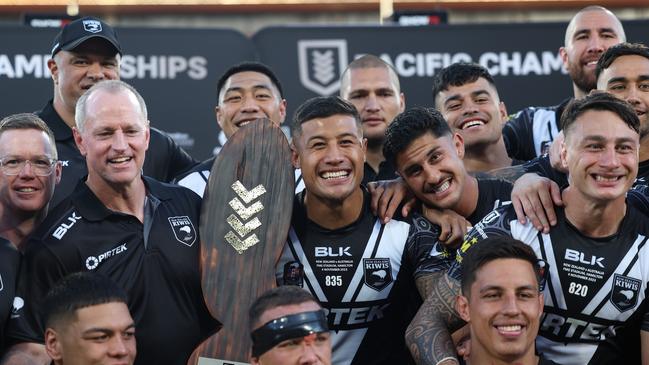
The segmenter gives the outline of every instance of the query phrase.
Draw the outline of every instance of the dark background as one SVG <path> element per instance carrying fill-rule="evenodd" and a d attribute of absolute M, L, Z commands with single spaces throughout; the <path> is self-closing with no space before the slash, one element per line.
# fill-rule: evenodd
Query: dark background
<path fill-rule="evenodd" d="M 213 110 L 216 103 L 215 85 L 220 74 L 232 64 L 245 60 L 260 60 L 273 68 L 282 82 L 288 104 L 288 120 L 299 103 L 324 91 L 337 94 L 336 83 L 343 67 L 358 55 L 370 53 L 389 58 L 395 65 L 400 75 L 402 90 L 406 93 L 406 106 L 431 105 L 430 85 L 433 74 L 460 53 L 478 63 L 481 57 L 496 58 L 484 64 L 494 74 L 501 98 L 511 114 L 526 106 L 554 105 L 572 94 L 571 81 L 558 65 L 558 49 L 563 43 L 566 23 L 531 23 L 521 24 L 442 25 L 431 27 L 402 27 L 398 26 L 366 27 L 271 27 L 262 29 L 250 39 L 237 31 L 225 29 L 186 29 L 116 28 L 125 53 L 122 64 L 122 79 L 134 85 L 143 95 L 147 102 L 152 125 L 168 132 L 197 159 L 207 159 L 218 144 L 218 129 Z M 52 96 L 52 86 L 46 64 L 56 29 L 38 29 L 20 26 L 2 26 L 0 30 L 0 117 L 15 113 L 40 110 Z M 649 21 L 623 21 L 628 41 L 649 43 L 646 34 Z M 297 44 L 304 41 L 302 80 Z M 543 68 L 543 57 L 554 60 L 554 65 Z M 334 41 L 328 45 L 317 45 L 314 41 Z M 35 62 L 25 69 L 25 60 Z M 500 61 L 509 61 L 508 66 Z"/>

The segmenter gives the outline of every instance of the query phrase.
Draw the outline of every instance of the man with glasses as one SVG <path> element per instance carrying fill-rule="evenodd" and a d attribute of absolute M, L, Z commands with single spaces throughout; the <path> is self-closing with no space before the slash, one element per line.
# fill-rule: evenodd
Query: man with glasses
<path fill-rule="evenodd" d="M 53 134 L 42 120 L 33 114 L 26 113 L 9 116 L 0 121 L 0 354 L 3 347 L 5 322 L 9 317 L 14 299 L 15 286 L 20 257 L 19 251 L 23 246 L 24 239 L 44 218 L 47 206 L 61 175 L 61 166 L 57 162 L 57 153 Z"/>
<path fill-rule="evenodd" d="M 15 343 L 5 364 L 21 364 L 30 352 L 46 356 L 43 344 L 43 296 L 62 277 L 75 272 L 92 271 L 107 275 L 128 293 L 130 309 L 141 337 L 137 344 L 137 364 L 157 364 L 184 365 L 194 349 L 217 329 L 217 322 L 210 316 L 203 299 L 199 271 L 200 237 L 197 230 L 200 210 L 200 198 L 186 188 L 158 182 L 141 174 L 150 135 L 146 104 L 140 94 L 132 86 L 117 80 L 108 80 L 96 84 L 79 99 L 75 112 L 76 124 L 74 131 L 75 140 L 87 163 L 88 177 L 78 183 L 73 194 L 52 210 L 41 224 L 30 236 L 25 250 L 17 292 L 24 301 L 24 306 L 12 315 L 7 334 Z M 22 345 L 22 352 L 16 347 Z"/>

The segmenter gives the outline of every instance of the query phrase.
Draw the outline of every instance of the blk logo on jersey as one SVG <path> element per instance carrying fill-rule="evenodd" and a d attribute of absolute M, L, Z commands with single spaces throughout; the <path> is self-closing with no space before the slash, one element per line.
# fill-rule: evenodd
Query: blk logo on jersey
<path fill-rule="evenodd" d="M 303 271 L 304 273 L 303 265 L 298 261 L 290 261 L 285 264 L 283 268 L 283 285 L 293 285 L 303 287 Z"/>
<path fill-rule="evenodd" d="M 364 278 L 365 284 L 376 291 L 381 291 L 393 281 L 391 264 L 389 258 L 363 258 Z"/>
<path fill-rule="evenodd" d="M 188 216 L 177 216 L 173 217 L 169 217 L 168 220 L 176 239 L 180 242 L 190 247 L 194 244 L 197 235 L 192 222 Z"/>
<path fill-rule="evenodd" d="M 613 305 L 621 312 L 634 308 L 637 303 L 641 285 L 641 280 L 624 276 L 618 274 L 614 274 L 613 283 L 610 300 Z"/>

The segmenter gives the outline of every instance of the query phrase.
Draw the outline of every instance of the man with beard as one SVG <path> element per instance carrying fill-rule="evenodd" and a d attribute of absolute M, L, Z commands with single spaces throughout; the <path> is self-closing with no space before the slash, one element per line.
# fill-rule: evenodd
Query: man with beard
<path fill-rule="evenodd" d="M 561 152 L 561 164 L 568 170 L 570 185 L 561 192 L 565 208 L 558 209 L 559 222 L 546 233 L 540 232 L 531 224 L 518 222 L 513 207 L 504 207 L 489 214 L 468 234 L 458 253 L 458 258 L 445 277 L 435 282 L 431 292 L 431 310 L 419 330 L 425 333 L 428 340 L 426 364 L 456 364 L 448 331 L 460 324 L 452 308 L 459 285 L 464 255 L 475 246 L 486 244 L 489 237 L 509 236 L 521 240 L 533 248 L 538 258 L 547 262 L 548 281 L 544 288 L 544 311 L 537 341 L 537 352 L 564 365 L 625 363 L 646 365 L 649 353 L 649 325 L 647 321 L 647 288 L 649 257 L 647 216 L 630 204 L 626 197 L 637 176 L 640 120 L 628 104 L 607 93 L 599 93 L 571 102 L 562 116 L 565 134 Z M 504 326 L 493 330 L 494 336 L 508 337 L 520 333 L 521 327 Z"/>
<path fill-rule="evenodd" d="M 571 20 L 566 30 L 564 44 L 559 50 L 564 66 L 568 71 L 573 83 L 573 98 L 578 99 L 583 97 L 596 87 L 595 68 L 597 62 L 602 53 L 609 47 L 620 42 L 624 42 L 626 38 L 622 24 L 614 14 L 602 6 L 588 6 L 577 13 Z M 519 160 L 528 161 L 547 152 L 552 142 L 556 139 L 562 127 L 558 123 L 565 107 L 572 97 L 555 106 L 547 107 L 528 107 L 518 112 L 503 128 L 503 133 L 509 156 Z"/>
<path fill-rule="evenodd" d="M 367 146 L 366 159 L 363 183 L 381 180 L 390 180 L 396 177 L 394 167 L 384 159 L 382 148 L 385 137 L 385 130 L 395 117 L 405 109 L 405 96 L 400 90 L 399 78 L 393 67 L 374 55 L 365 55 L 350 63 L 341 76 L 340 96 L 354 105 L 361 117 L 363 129 L 363 135 L 367 140 Z"/>
<path fill-rule="evenodd" d="M 603 54 L 598 62 L 596 70 L 598 90 L 606 91 L 619 98 L 625 100 L 632 106 L 640 121 L 640 140 L 638 176 L 634 184 L 635 187 L 649 185 L 649 113 L 649 48 L 642 44 L 622 43 L 611 47 Z M 554 210 L 554 204 L 562 204 L 559 189 L 568 185 L 568 179 L 564 169 L 555 169 L 550 162 L 551 156 L 543 156 L 535 159 L 523 166 L 526 172 L 515 184 L 512 200 L 522 223 L 528 217 L 537 228 L 547 232 L 550 225 L 556 224 L 556 216 Z"/>

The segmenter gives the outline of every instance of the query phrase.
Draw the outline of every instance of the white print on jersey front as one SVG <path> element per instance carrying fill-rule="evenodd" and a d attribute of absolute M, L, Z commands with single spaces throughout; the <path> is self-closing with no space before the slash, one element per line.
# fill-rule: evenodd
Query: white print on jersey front
<path fill-rule="evenodd" d="M 72 214 L 68 217 L 66 219 L 65 223 L 61 223 L 55 230 L 52 235 L 54 237 L 60 240 L 62 239 L 69 229 L 73 227 L 75 223 L 81 219 L 83 217 L 79 216 L 78 216 L 76 212 L 72 212 Z"/>
<path fill-rule="evenodd" d="M 88 270 L 93 270 L 97 268 L 102 261 L 126 251 L 127 251 L 126 244 L 121 244 L 97 256 L 89 256 L 85 261 L 85 265 Z"/>
<path fill-rule="evenodd" d="M 295 257 L 284 257 L 281 259 L 298 260 L 304 265 L 305 290 L 311 289 L 312 293 L 325 308 L 329 321 L 333 326 L 332 346 L 333 356 L 332 363 L 344 365 L 351 363 L 353 357 L 367 330 L 367 323 L 383 318 L 385 310 L 389 307 L 389 303 L 380 301 L 387 300 L 401 266 L 401 259 L 410 227 L 407 223 L 394 220 L 385 225 L 380 242 L 376 243 L 381 227 L 380 221 L 376 220 L 361 259 L 350 282 L 346 283 L 336 277 L 336 271 L 353 269 L 352 259 L 345 255 L 346 249 L 321 250 L 317 252 L 328 255 L 316 258 L 316 265 L 320 265 L 332 273 L 329 283 L 340 284 L 346 289 L 340 304 L 334 306 L 324 292 L 328 290 L 321 286 L 304 252 L 302 245 L 293 229 L 290 230 L 288 245 L 292 246 L 295 252 Z M 290 255 L 290 250 L 285 249 L 284 255 Z M 337 266 L 324 266 L 333 264 L 334 261 Z M 325 275 L 325 286 L 327 281 Z"/>

